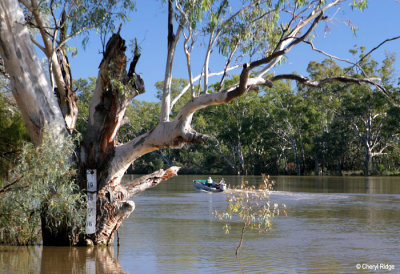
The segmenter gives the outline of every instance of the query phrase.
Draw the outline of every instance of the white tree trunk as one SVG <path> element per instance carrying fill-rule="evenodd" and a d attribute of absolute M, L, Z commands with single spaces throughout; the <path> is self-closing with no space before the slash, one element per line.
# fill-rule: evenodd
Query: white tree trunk
<path fill-rule="evenodd" d="M 66 133 L 65 123 L 61 112 L 48 80 L 43 70 L 38 57 L 34 50 L 28 30 L 25 24 L 24 15 L 17 0 L 0 0 L 0 53 L 4 61 L 6 69 L 11 78 L 13 94 L 21 111 L 32 140 L 36 145 L 41 142 L 43 126 L 47 125 L 56 134 L 62 134 Z"/>

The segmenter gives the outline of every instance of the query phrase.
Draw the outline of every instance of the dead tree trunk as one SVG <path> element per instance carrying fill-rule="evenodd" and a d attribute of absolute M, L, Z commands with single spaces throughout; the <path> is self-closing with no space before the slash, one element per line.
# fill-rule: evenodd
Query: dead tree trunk
<path fill-rule="evenodd" d="M 127 167 L 118 162 L 119 154 L 114 151 L 118 143 L 116 136 L 123 119 L 126 107 L 135 96 L 144 92 L 144 84 L 140 76 L 135 73 L 135 67 L 138 57 L 131 64 L 128 72 L 125 52 L 126 48 L 125 42 L 118 34 L 114 34 L 109 40 L 102 60 L 94 94 L 90 107 L 90 114 L 87 132 L 82 143 L 80 153 L 80 160 L 81 188 L 85 189 L 85 177 L 87 168 L 97 170 L 97 212 L 96 233 L 90 237 L 94 243 L 109 244 L 112 240 L 113 233 L 117 231 L 122 222 L 135 208 L 134 203 L 128 200 L 132 195 L 132 189 L 121 186 L 121 180 Z M 152 186 L 158 184 L 163 178 L 165 171 L 160 171 L 149 178 L 143 179 L 143 182 L 151 181 Z"/>

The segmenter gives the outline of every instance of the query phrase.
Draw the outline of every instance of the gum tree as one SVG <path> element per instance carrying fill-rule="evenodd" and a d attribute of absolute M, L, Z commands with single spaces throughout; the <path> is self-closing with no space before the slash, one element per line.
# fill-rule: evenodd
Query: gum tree
<path fill-rule="evenodd" d="M 117 133 L 123 123 L 125 111 L 131 100 L 145 91 L 142 78 L 134 71 L 140 56 L 139 48 L 135 47 L 133 60 L 129 64 L 125 53 L 127 46 L 117 30 L 104 45 L 103 59 L 100 64 L 97 80 L 89 108 L 89 119 L 86 132 L 77 151 L 69 158 L 78 164 L 81 188 L 85 187 L 86 169 L 97 169 L 97 221 L 95 234 L 87 235 L 97 244 L 107 244 L 111 241 L 113 234 L 134 209 L 134 203 L 129 199 L 138 193 L 163 181 L 176 174 L 178 167 L 157 171 L 121 186 L 121 179 L 129 165 L 145 154 L 165 148 L 181 148 L 186 144 L 196 144 L 205 142 L 208 136 L 193 129 L 191 125 L 194 112 L 207 107 L 231 102 L 236 98 L 263 85 L 272 86 L 275 81 L 285 79 L 295 80 L 307 85 L 318 87 L 331 81 L 341 81 L 349 83 L 378 85 L 373 79 L 349 77 L 345 75 L 312 81 L 298 74 L 270 75 L 269 71 L 283 60 L 286 54 L 301 43 L 309 41 L 312 33 L 319 24 L 328 19 L 329 10 L 342 4 L 350 4 L 364 9 L 366 1 L 346 1 L 342 0 L 326 1 L 285 1 L 251 0 L 241 2 L 224 0 L 170 0 L 164 5 L 168 10 L 166 25 L 168 29 L 166 62 L 159 122 L 154 128 L 124 143 L 118 143 Z M 44 124 L 49 125 L 55 135 L 73 134 L 78 111 L 69 64 L 66 53 L 70 39 L 80 34 L 85 35 L 90 28 L 98 28 L 110 33 L 117 17 L 125 17 L 125 10 L 134 8 L 132 2 L 127 0 L 88 1 L 72 0 L 63 1 L 11 0 L 1 0 L 0 5 L 0 54 L 4 61 L 6 70 L 10 76 L 13 94 L 21 111 L 32 141 L 36 146 L 42 142 Z M 188 75 L 188 83 L 176 97 L 171 93 L 172 73 L 176 50 L 182 45 L 178 41 L 183 43 Z M 196 44 L 200 41 L 207 41 L 200 75 L 194 75 L 191 60 L 192 52 L 197 49 Z M 226 60 L 219 71 L 210 71 L 211 60 L 217 50 Z M 34 45 L 48 58 L 50 80 L 39 61 Z M 223 84 L 233 69 L 240 75 L 238 81 L 228 86 Z M 211 81 L 219 83 L 220 88 L 213 92 L 209 89 Z M 170 116 L 177 104 L 180 110 L 175 115 Z M 190 97 L 188 101 L 178 104 L 179 99 Z M 182 96 L 189 91 L 191 96 Z"/>
<path fill-rule="evenodd" d="M 360 146 L 364 152 L 364 175 L 368 176 L 373 173 L 373 159 L 380 156 L 387 155 L 387 151 L 391 148 L 396 147 L 399 135 L 396 129 L 397 127 L 398 113 L 386 98 L 376 90 L 366 86 L 353 88 L 344 94 L 343 99 L 342 119 L 350 125 L 353 130 L 356 137 L 359 140 Z M 393 75 L 394 71 L 393 66 L 395 59 L 394 55 L 387 55 L 380 67 L 377 61 L 373 60 L 365 56 L 365 48 L 361 47 L 361 53 L 360 55 L 363 60 L 360 64 L 361 69 L 353 71 L 353 74 L 362 73 L 373 75 L 375 74 L 382 79 L 383 84 L 387 90 L 391 90 L 394 96 L 399 93 L 393 87 Z"/>

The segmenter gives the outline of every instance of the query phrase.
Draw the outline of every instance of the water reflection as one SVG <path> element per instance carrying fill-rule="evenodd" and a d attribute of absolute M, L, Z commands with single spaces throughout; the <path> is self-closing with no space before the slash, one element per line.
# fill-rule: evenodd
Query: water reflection
<path fill-rule="evenodd" d="M 381 194 L 400 194 L 400 177 L 377 177 L 347 176 L 270 176 L 276 183 L 276 191 L 301 192 L 324 193 L 358 193 Z M 151 192 L 164 193 L 170 195 L 176 193 L 190 193 L 194 191 L 192 183 L 193 179 L 207 179 L 209 175 L 200 175 L 196 176 L 190 175 L 181 175 L 171 179 L 167 182 L 159 185 L 157 188 L 146 191 Z M 263 183 L 261 176 L 224 176 L 226 183 L 231 186 L 236 186 L 241 184 L 241 182 L 246 181 L 252 185 L 259 185 Z M 220 179 L 220 176 L 214 176 L 213 179 Z"/>
<path fill-rule="evenodd" d="M 41 251 L 41 247 L 22 247 L 4 246 L 0 246 L 0 268 L 2 271 L 2 273 L 37 273 L 40 271 Z"/>
<path fill-rule="evenodd" d="M 60 273 L 85 273 L 89 274 L 102 273 L 125 273 L 120 265 L 114 255 L 114 247 L 44 247 L 40 246 L 28 247 L 14 247 L 8 246 L 0 248 L 0 265 L 3 273 Z"/>
<path fill-rule="evenodd" d="M 121 246 L 118 253 L 116 247 L 103 248 L 19 247 L 0 247 L 0 269 L 5 273 L 183 273 L 280 273 L 356 273 L 356 263 L 374 264 L 378 263 L 395 264 L 398 271 L 400 259 L 399 249 L 400 236 L 400 177 L 277 177 L 277 191 L 271 192 L 271 200 L 287 204 L 289 216 L 275 218 L 273 222 L 273 230 L 266 234 L 247 233 L 241 253 L 241 261 L 236 261 L 234 253 L 240 234 L 240 224 L 232 222 L 231 234 L 225 235 L 222 228 L 223 224 L 213 218 L 212 211 L 223 209 L 226 205 L 224 193 L 212 193 L 196 192 L 192 184 L 192 179 L 202 179 L 201 176 L 179 176 L 134 198 L 137 208 L 119 230 Z M 239 184 L 246 179 L 251 184 L 262 184 L 261 176 L 226 176 L 225 180 L 232 185 Z"/>

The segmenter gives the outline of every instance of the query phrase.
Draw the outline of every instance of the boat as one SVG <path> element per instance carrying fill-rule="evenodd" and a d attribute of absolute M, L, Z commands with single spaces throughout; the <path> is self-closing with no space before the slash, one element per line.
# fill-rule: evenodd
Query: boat
<path fill-rule="evenodd" d="M 226 184 L 223 178 L 221 181 L 217 183 L 216 184 L 213 180 L 211 184 L 207 181 L 209 180 L 193 180 L 194 187 L 199 190 L 203 191 L 214 192 L 222 192 L 226 190 Z"/>

